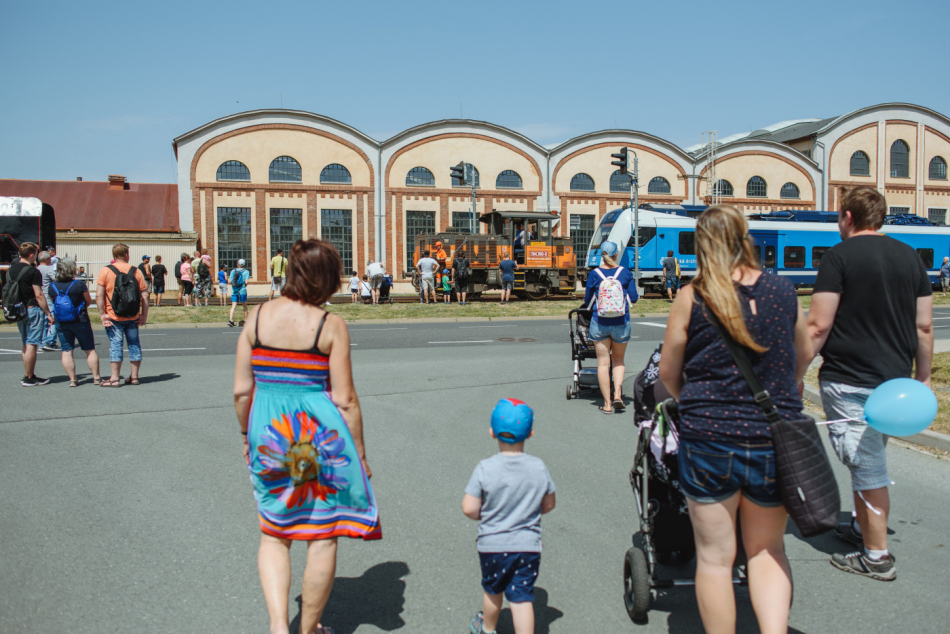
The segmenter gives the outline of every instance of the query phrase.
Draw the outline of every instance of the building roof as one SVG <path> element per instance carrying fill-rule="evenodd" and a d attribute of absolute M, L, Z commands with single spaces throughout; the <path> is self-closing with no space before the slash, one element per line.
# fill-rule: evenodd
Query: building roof
<path fill-rule="evenodd" d="M 113 178 L 112 182 L 74 181 L 47 181 L 0 179 L 0 196 L 35 197 L 53 208 L 58 230 L 97 231 L 180 232 L 177 184 L 124 183 Z"/>

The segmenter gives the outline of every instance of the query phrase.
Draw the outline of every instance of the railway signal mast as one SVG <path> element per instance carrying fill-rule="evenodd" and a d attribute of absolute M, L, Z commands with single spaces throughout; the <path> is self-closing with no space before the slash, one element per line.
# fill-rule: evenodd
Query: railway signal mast
<path fill-rule="evenodd" d="M 634 276 L 635 284 L 639 287 L 640 274 L 639 265 L 639 241 L 638 176 L 638 158 L 636 152 L 624 147 L 617 153 L 611 154 L 611 158 L 618 159 L 611 162 L 611 165 L 618 167 L 621 175 L 627 175 L 629 171 L 629 154 L 633 154 L 633 169 L 630 175 L 630 187 L 632 218 L 632 234 L 634 241 Z"/>
<path fill-rule="evenodd" d="M 457 179 L 460 185 L 470 184 L 472 189 L 471 195 L 472 199 L 470 211 L 470 234 L 477 234 L 475 221 L 476 209 L 476 193 L 475 170 L 473 165 L 463 161 L 458 164 L 450 168 L 451 176 L 453 179 Z"/>

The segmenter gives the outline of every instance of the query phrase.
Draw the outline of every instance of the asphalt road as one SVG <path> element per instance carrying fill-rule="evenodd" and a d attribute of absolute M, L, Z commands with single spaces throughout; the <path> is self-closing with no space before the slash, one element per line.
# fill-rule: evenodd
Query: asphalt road
<path fill-rule="evenodd" d="M 0 433 L 0 632 L 266 632 L 267 620 L 256 570 L 257 519 L 230 398 L 235 328 L 175 329 L 144 331 L 143 385 L 104 391 L 89 385 L 67 389 L 57 354 L 43 353 L 37 372 L 57 381 L 43 388 L 23 389 L 16 383 L 22 374 L 14 333 L 0 331 Z M 490 408 L 503 395 L 524 399 L 536 409 L 536 437 L 528 442 L 528 451 L 545 459 L 558 488 L 558 507 L 543 519 L 545 549 L 537 593 L 538 632 L 702 632 L 692 588 L 667 590 L 655 599 L 649 623 L 635 626 L 627 619 L 622 600 L 622 560 L 636 527 L 635 505 L 627 479 L 636 437 L 631 415 L 602 416 L 593 397 L 563 400 L 571 368 L 564 320 L 404 324 L 353 324 L 354 373 L 364 411 L 368 451 L 383 523 L 384 540 L 374 543 L 341 542 L 337 581 L 323 620 L 341 634 L 379 632 L 462 632 L 481 603 L 474 524 L 460 513 L 461 494 L 476 462 L 496 451 L 487 433 Z M 828 553 L 846 548 L 831 535 L 803 541 L 791 527 L 785 540 L 796 582 L 790 632 L 946 632 L 950 614 L 946 583 L 950 562 L 950 464 L 893 442 L 888 449 L 893 488 L 892 545 L 898 560 L 899 580 L 889 584 L 847 575 L 829 566 Z M 634 326 L 627 367 L 638 371 L 663 333 L 663 319 L 642 319 Z M 746 589 L 738 590 L 740 632 L 757 632 Z M 305 549 L 294 547 L 294 597 L 298 596 Z M 950 329 L 950 310 L 940 310 L 938 336 Z M 846 471 L 835 466 L 847 498 Z M 499 631 L 510 631 L 510 616 Z"/>

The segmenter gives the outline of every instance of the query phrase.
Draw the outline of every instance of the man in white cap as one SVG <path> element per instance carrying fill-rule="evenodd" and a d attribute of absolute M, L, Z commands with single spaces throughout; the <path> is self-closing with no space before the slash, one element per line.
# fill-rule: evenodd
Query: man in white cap
<path fill-rule="evenodd" d="M 247 291 L 246 284 L 250 274 L 245 267 L 246 263 L 244 259 L 239 259 L 237 263 L 237 268 L 232 271 L 230 278 L 230 282 L 232 289 L 232 303 L 228 323 L 229 327 L 235 327 L 234 316 L 236 307 L 240 303 L 243 308 L 243 318 L 242 323 L 246 321 L 248 312 L 247 303 Z"/>

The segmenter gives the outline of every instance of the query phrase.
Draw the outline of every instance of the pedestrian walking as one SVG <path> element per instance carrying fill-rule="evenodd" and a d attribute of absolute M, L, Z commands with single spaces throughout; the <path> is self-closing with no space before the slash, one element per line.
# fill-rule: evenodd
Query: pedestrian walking
<path fill-rule="evenodd" d="M 588 336 L 595 344 L 598 365 L 597 372 L 603 403 L 599 408 L 601 412 L 608 414 L 625 409 L 622 392 L 625 370 L 624 355 L 631 333 L 629 306 L 640 298 L 631 271 L 617 264 L 618 245 L 606 240 L 601 246 L 601 264 L 588 274 L 584 304 L 593 312 Z M 614 385 L 614 392 L 612 398 L 610 391 L 611 373 Z"/>
<path fill-rule="evenodd" d="M 355 304 L 360 302 L 360 279 L 356 270 L 353 270 L 349 282 L 349 287 L 351 294 L 351 303 Z"/>
<path fill-rule="evenodd" d="M 940 278 L 941 288 L 944 296 L 947 296 L 948 285 L 950 282 L 950 257 L 944 257 L 940 270 L 939 276 Z"/>
<path fill-rule="evenodd" d="M 180 256 L 179 261 L 177 261 L 174 267 L 174 273 L 177 284 L 177 306 L 183 306 L 184 286 L 182 281 L 181 270 L 182 266 L 188 259 L 188 254 L 183 252 Z"/>
<path fill-rule="evenodd" d="M 444 303 L 448 305 L 451 303 L 451 289 L 450 272 L 447 268 L 442 271 L 441 281 Z"/>
<path fill-rule="evenodd" d="M 151 267 L 151 271 L 153 284 L 154 302 L 154 306 L 160 306 L 165 289 L 167 270 L 162 263 L 162 255 L 155 255 L 156 263 Z"/>
<path fill-rule="evenodd" d="M 223 307 L 226 306 L 228 283 L 227 268 L 225 264 L 221 264 L 217 276 L 219 305 Z"/>
<path fill-rule="evenodd" d="M 55 321 L 45 296 L 42 291 L 43 282 L 41 272 L 34 267 L 39 248 L 35 243 L 25 242 L 19 246 L 19 259 L 7 269 L 7 284 L 4 288 L 3 297 L 3 311 L 8 320 L 16 320 L 22 343 L 21 355 L 25 373 L 20 385 L 27 387 L 46 385 L 50 380 L 35 376 L 35 367 L 38 349 L 46 333 L 47 325 L 52 325 Z M 16 316 L 20 319 L 10 319 Z"/>
<path fill-rule="evenodd" d="M 363 421 L 351 371 L 349 335 L 345 320 L 320 308 L 337 290 L 343 270 L 339 255 L 331 244 L 313 239 L 295 243 L 290 252 L 286 285 L 280 298 L 256 307 L 238 341 L 234 389 L 235 407 L 243 442 L 243 453 L 251 474 L 261 531 L 257 562 L 272 632 L 288 632 L 288 610 L 291 575 L 290 547 L 294 540 L 307 542 L 307 563 L 303 575 L 300 632 L 333 633 L 320 622 L 334 579 L 338 536 L 378 541 L 382 535 L 363 438 Z"/>
<path fill-rule="evenodd" d="M 369 276 L 369 282 L 371 290 L 372 302 L 373 305 L 378 305 L 380 290 L 386 271 L 385 265 L 381 262 L 369 261 L 366 274 Z"/>
<path fill-rule="evenodd" d="M 180 282 L 182 289 L 182 297 L 184 302 L 183 306 L 192 307 L 192 297 L 194 289 L 194 278 L 193 259 L 185 253 L 182 260 L 180 269 L 181 277 Z"/>
<path fill-rule="evenodd" d="M 471 267 L 464 248 L 454 253 L 452 268 L 452 280 L 456 287 L 459 300 L 458 305 L 467 305 L 467 294 L 471 272 Z"/>
<path fill-rule="evenodd" d="M 37 264 L 36 269 L 41 273 L 42 279 L 42 293 L 44 297 L 48 297 L 48 291 L 50 284 L 55 277 L 56 267 L 52 263 L 52 258 L 50 252 L 46 251 L 41 251 L 37 257 Z M 57 339 L 58 325 L 55 321 L 45 329 L 41 350 L 55 352 L 61 350 Z"/>
<path fill-rule="evenodd" d="M 533 435 L 533 410 L 522 401 L 506 398 L 500 400 L 492 412 L 490 434 L 497 441 L 499 453 L 478 463 L 466 488 L 462 503 L 463 514 L 479 523 L 476 545 L 479 555 L 483 593 L 483 608 L 471 621 L 470 627 L 472 634 L 495 634 L 504 598 L 508 599 L 516 634 L 534 634 L 534 589 L 538 576 L 542 550 L 541 529 L 541 515 L 550 512 L 556 505 L 555 486 L 543 460 L 524 453 L 524 442 Z"/>
<path fill-rule="evenodd" d="M 842 241 L 824 253 L 815 284 L 807 321 L 814 349 L 823 359 L 819 377 L 823 405 L 828 419 L 839 421 L 828 426 L 831 443 L 841 462 L 850 469 L 855 517 L 835 529 L 839 538 L 861 549 L 850 554 L 834 554 L 830 563 L 841 570 L 888 582 L 896 578 L 895 560 L 888 550 L 887 527 L 890 504 L 888 487 L 892 482 L 887 470 L 886 449 L 888 437 L 868 425 L 863 416 L 865 400 L 877 386 L 891 379 L 913 377 L 929 386 L 933 350 L 932 289 L 925 265 L 913 248 L 879 232 L 888 209 L 883 195 L 872 187 L 858 187 L 842 193 L 838 222 Z"/>
<path fill-rule="evenodd" d="M 150 260 L 150 256 L 143 254 L 141 262 L 137 267 L 145 280 L 147 287 L 147 293 L 151 296 L 153 289 L 153 281 Z"/>
<path fill-rule="evenodd" d="M 141 272 L 129 263 L 129 246 L 117 242 L 112 251 L 115 262 L 103 268 L 98 275 L 96 301 L 102 323 L 105 328 L 110 344 L 111 377 L 100 384 L 104 387 L 118 387 L 120 383 L 120 374 L 123 361 L 123 344 L 127 342 L 131 367 L 129 378 L 125 380 L 125 385 L 139 385 L 140 369 L 143 356 L 139 339 L 139 327 L 146 325 L 149 306 L 147 286 Z"/>
<path fill-rule="evenodd" d="M 77 273 L 75 260 L 68 258 L 61 258 L 57 264 L 55 278 L 50 284 L 48 295 L 56 323 L 59 325 L 58 336 L 62 351 L 61 361 L 69 379 L 69 387 L 79 387 L 73 351 L 78 342 L 80 349 L 85 353 L 87 365 L 93 377 L 93 385 L 101 385 L 99 357 L 95 348 L 94 334 L 88 315 L 88 308 L 93 302 L 85 281 L 76 277 Z"/>
<path fill-rule="evenodd" d="M 510 302 L 510 298 L 514 283 L 514 272 L 518 269 L 518 265 L 516 261 L 510 258 L 507 250 L 502 250 L 502 259 L 498 265 L 498 269 L 501 275 L 502 284 L 501 301 L 500 303 L 505 304 Z"/>
<path fill-rule="evenodd" d="M 196 306 L 200 306 L 200 299 L 204 297 L 204 306 L 207 307 L 212 293 L 212 273 L 210 256 L 206 253 L 203 253 L 192 262 L 193 269 L 192 274 L 194 282 L 194 297 Z"/>
<path fill-rule="evenodd" d="M 416 268 L 420 276 L 419 282 L 420 286 L 420 291 L 424 299 L 424 304 L 429 304 L 431 299 L 432 303 L 437 303 L 435 288 L 435 274 L 438 269 L 438 263 L 434 259 L 430 257 L 430 252 L 426 250 L 422 252 L 422 256 L 416 264 Z"/>
<path fill-rule="evenodd" d="M 228 327 L 235 327 L 234 316 L 235 310 L 238 304 L 242 304 L 243 314 L 242 324 L 246 322 L 248 314 L 247 303 L 247 291 L 246 284 L 250 274 L 245 268 L 246 263 L 244 259 L 239 259 L 237 263 L 237 268 L 231 272 L 230 283 L 232 291 L 231 296 L 232 303 L 229 316 Z"/>
<path fill-rule="evenodd" d="M 671 303 L 674 297 L 674 293 L 678 290 L 679 285 L 679 281 L 677 273 L 678 267 L 677 261 L 672 250 L 668 250 L 667 255 L 662 261 L 664 280 L 668 299 Z"/>
<path fill-rule="evenodd" d="M 287 258 L 284 257 L 282 248 L 278 248 L 276 254 L 272 259 L 270 264 L 271 278 L 271 286 L 268 299 L 272 301 L 275 291 L 282 291 L 286 281 Z"/>
<path fill-rule="evenodd" d="M 769 423 L 713 322 L 715 318 L 736 342 L 747 349 L 756 375 L 767 388 L 783 419 L 800 419 L 803 405 L 797 388 L 812 357 L 806 323 L 793 284 L 784 277 L 762 273 L 743 214 L 730 205 L 708 208 L 696 222 L 697 273 L 691 284 L 678 294 L 671 309 L 659 367 L 661 381 L 679 403 L 679 482 L 687 499 L 696 548 L 695 593 L 706 632 L 736 632 L 736 615 L 732 571 L 737 552 L 736 524 L 741 519 L 742 541 L 748 560 L 749 591 L 761 633 L 786 633 L 792 592 L 791 576 L 783 541 L 788 516 L 776 483 L 776 458 Z"/>

